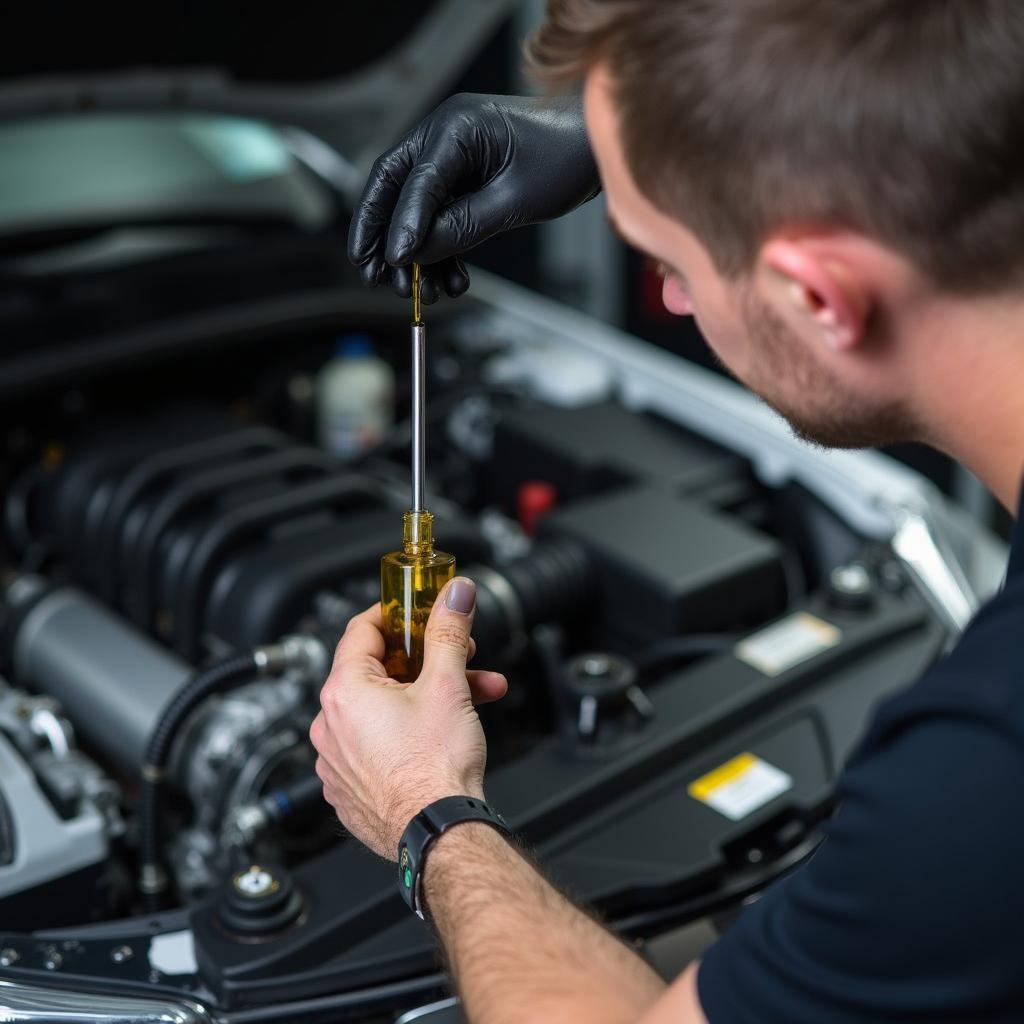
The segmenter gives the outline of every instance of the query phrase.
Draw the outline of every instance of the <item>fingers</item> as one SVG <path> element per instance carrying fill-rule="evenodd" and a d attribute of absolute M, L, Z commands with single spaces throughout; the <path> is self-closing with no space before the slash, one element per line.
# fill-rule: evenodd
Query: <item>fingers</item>
<path fill-rule="evenodd" d="M 450 298 L 456 298 L 465 293 L 470 283 L 469 275 L 462 258 L 457 256 L 441 263 L 438 268 L 444 290 Z"/>
<path fill-rule="evenodd" d="M 322 756 L 318 756 L 314 764 L 314 770 L 325 788 L 338 786 L 340 779 L 337 773 L 326 759 Z"/>
<path fill-rule="evenodd" d="M 326 739 L 326 734 L 327 728 L 322 709 L 315 717 L 311 725 L 309 732 L 310 741 L 315 749 L 319 750 Z"/>
<path fill-rule="evenodd" d="M 461 294 L 469 287 L 469 275 L 460 259 L 453 258 L 434 265 L 422 267 L 421 284 L 421 300 L 428 305 L 437 301 L 443 291 L 453 298 Z M 377 283 L 387 285 L 398 295 L 403 298 L 411 298 L 412 267 L 410 266 L 396 267 L 385 266 L 378 278 Z"/>
<path fill-rule="evenodd" d="M 432 304 L 439 298 L 442 284 L 438 268 L 432 267 L 422 267 L 420 296 L 422 301 L 426 304 Z M 404 267 L 388 267 L 387 271 L 392 289 L 399 297 L 410 298 L 412 293 L 412 264 Z"/>
<path fill-rule="evenodd" d="M 466 666 L 470 645 L 470 634 L 475 606 L 475 586 L 472 581 L 464 577 L 457 577 L 446 585 L 434 604 L 425 630 L 423 671 L 420 678 L 465 678 Z"/>
<path fill-rule="evenodd" d="M 410 298 L 412 287 L 412 270 L 411 265 L 406 267 L 388 267 L 387 271 L 389 278 L 392 291 L 399 296 L 403 298 Z"/>
<path fill-rule="evenodd" d="M 520 224 L 515 196 L 509 196 L 500 176 L 480 190 L 468 194 L 440 208 L 425 233 L 415 253 L 417 261 L 432 264 L 455 254 L 461 254 L 500 231 L 507 230 Z"/>
<path fill-rule="evenodd" d="M 334 666 L 361 664 L 372 668 L 371 676 L 386 679 L 386 673 L 381 663 L 385 649 L 382 614 L 379 603 L 375 603 L 349 621 L 345 632 L 335 649 Z M 497 684 L 486 680 L 481 685 L 482 703 L 498 699 L 504 694 L 503 688 L 496 696 L 489 696 L 508 683 Z M 472 661 L 476 653 L 477 646 L 473 637 L 468 637 L 466 645 L 466 662 Z M 500 675 L 492 672 L 479 672 L 468 674 L 488 677 Z"/>
<path fill-rule="evenodd" d="M 379 603 L 375 603 L 363 612 L 355 616 L 350 620 L 344 633 L 335 650 L 334 665 L 336 667 L 343 663 L 354 663 L 358 661 L 367 665 L 372 675 L 386 677 L 386 673 L 381 663 L 385 652 L 382 615 Z M 374 663 L 378 666 L 379 671 L 371 669 Z"/>
<path fill-rule="evenodd" d="M 384 249 L 388 228 L 396 202 L 414 161 L 412 137 L 407 138 L 376 160 L 372 168 L 350 224 L 348 243 L 349 260 L 360 269 L 360 275 L 366 285 L 373 286 L 379 283 L 385 271 Z"/>
<path fill-rule="evenodd" d="M 448 189 L 465 174 L 464 158 L 447 142 L 447 151 L 436 150 L 436 159 L 430 156 L 418 157 L 420 144 L 414 133 L 395 148 L 382 155 L 374 164 L 350 224 L 348 240 L 348 258 L 358 268 L 361 281 L 369 287 L 386 286 L 405 299 L 411 297 L 411 262 L 429 263 L 423 270 L 421 300 L 432 305 L 443 293 L 453 298 L 464 294 L 469 285 L 469 275 L 460 257 L 444 251 L 426 261 L 420 256 L 419 245 L 437 211 L 448 199 Z M 387 260 L 385 254 L 391 232 L 404 242 L 397 247 L 403 259 Z M 444 245 L 440 235 L 434 245 L 435 251 Z"/>
<path fill-rule="evenodd" d="M 424 272 L 421 278 L 420 289 L 421 299 L 424 304 L 432 304 L 437 301 L 440 296 L 440 289 L 436 274 L 429 271 Z"/>
<path fill-rule="evenodd" d="M 476 705 L 494 702 L 504 697 L 508 689 L 508 684 L 504 675 L 497 672 L 481 670 L 471 670 L 467 672 L 467 677 L 473 702 Z"/>
<path fill-rule="evenodd" d="M 418 258 L 421 244 L 439 210 L 449 202 L 455 189 L 465 180 L 470 170 L 466 147 L 459 144 L 451 133 L 443 132 L 421 154 L 407 174 L 394 203 L 384 249 L 384 259 L 393 266 L 403 266 Z M 446 251 L 428 262 L 435 262 L 454 253 Z"/>

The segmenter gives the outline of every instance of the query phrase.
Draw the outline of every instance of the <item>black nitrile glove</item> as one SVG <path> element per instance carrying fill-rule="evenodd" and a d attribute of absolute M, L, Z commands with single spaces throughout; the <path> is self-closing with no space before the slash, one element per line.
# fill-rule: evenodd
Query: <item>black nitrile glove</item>
<path fill-rule="evenodd" d="M 454 298 L 467 290 L 470 278 L 459 255 L 500 231 L 557 218 L 597 195 L 601 186 L 585 129 L 581 101 L 575 97 L 549 101 L 526 97 L 462 94 L 447 99 L 395 147 L 376 160 L 349 228 L 349 256 L 367 285 L 388 284 L 404 298 L 411 294 L 411 262 L 417 261 L 425 268 L 421 296 L 426 303 L 437 300 L 441 289 Z"/>

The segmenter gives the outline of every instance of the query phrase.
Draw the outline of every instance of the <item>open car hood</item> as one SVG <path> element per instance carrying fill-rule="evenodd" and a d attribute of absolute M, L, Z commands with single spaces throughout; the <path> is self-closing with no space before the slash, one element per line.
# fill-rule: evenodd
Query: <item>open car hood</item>
<path fill-rule="evenodd" d="M 301 129 L 325 143 L 342 156 L 349 169 L 346 193 L 361 183 L 372 160 L 443 95 L 465 65 L 515 7 L 514 0 L 437 0 L 416 5 L 400 0 L 379 0 L 369 8 L 343 4 L 312 17 L 298 12 L 238 5 L 175 5 L 156 15 L 140 9 L 110 25 L 85 9 L 53 11 L 46 3 L 25 16 L 39 24 L 19 36 L 47 40 L 47 45 L 7 55 L 0 81 L 0 120 L 94 111 L 189 111 L 238 115 Z M 60 36 L 54 39 L 53 22 L 61 24 Z"/>

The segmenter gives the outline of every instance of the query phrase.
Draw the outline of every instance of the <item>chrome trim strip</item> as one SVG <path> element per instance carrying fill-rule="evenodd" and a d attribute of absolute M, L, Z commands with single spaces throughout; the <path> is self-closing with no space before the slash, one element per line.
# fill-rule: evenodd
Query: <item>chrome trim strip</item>
<path fill-rule="evenodd" d="M 209 1024 L 213 1019 L 202 1005 L 189 1001 L 113 995 L 99 995 L 0 979 L 0 1021 L 30 1022 L 34 1024 Z"/>

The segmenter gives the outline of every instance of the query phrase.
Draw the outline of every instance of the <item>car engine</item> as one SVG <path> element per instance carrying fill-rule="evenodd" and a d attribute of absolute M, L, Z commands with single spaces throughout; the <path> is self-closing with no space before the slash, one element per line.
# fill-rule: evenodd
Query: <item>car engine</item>
<path fill-rule="evenodd" d="M 124 842 L 124 819 L 162 714 L 200 668 L 241 652 L 268 651 L 267 679 L 251 664 L 182 719 L 167 766 L 166 863 L 176 897 L 190 903 L 215 887 L 234 853 L 254 842 L 278 864 L 311 850 L 311 836 L 290 843 L 285 820 L 323 806 L 306 736 L 334 645 L 351 615 L 375 599 L 377 561 L 394 542 L 404 500 L 400 463 L 379 456 L 348 467 L 276 425 L 242 420 L 212 406 L 161 410 L 99 424 L 49 447 L 14 480 L 8 510 L 12 545 L 37 571 L 16 573 L 6 587 L 7 663 L 13 685 L 4 689 L 8 741 L 22 754 L 65 822 L 80 805 L 93 811 L 95 864 L 105 863 L 108 843 Z M 804 571 L 769 526 L 775 512 L 740 460 L 605 400 L 566 409 L 482 387 L 452 402 L 441 388 L 434 403 L 448 411 L 448 438 L 473 416 L 472 441 L 434 454 L 438 466 L 454 459 L 476 466 L 452 488 L 439 488 L 439 534 L 479 586 L 478 659 L 506 667 L 516 684 L 492 742 L 494 763 L 513 757 L 554 729 L 570 748 L 598 750 L 640 728 L 651 709 L 641 689 L 667 667 L 723 650 L 731 637 L 781 613 Z M 64 845 L 68 875 L 79 869 L 80 837 L 70 829 Z M 533 523 L 523 503 L 540 490 L 549 506 Z M 11 874 L 5 896 L 28 888 Z M 68 905 L 48 923 L 68 923 Z M 458 504 L 441 496 L 462 491 Z M 684 628 L 690 639 L 676 652 Z"/>
<path fill-rule="evenodd" d="M 358 457 L 341 460 L 315 444 L 315 379 L 338 330 L 368 327 L 404 379 L 401 310 L 283 338 L 272 331 L 243 350 L 199 346 L 145 375 L 108 374 L 82 389 L 56 388 L 7 412 L 0 708 L 0 963 L 7 976 L 192 1000 L 225 1009 L 298 1007 L 317 997 L 378 1020 L 442 991 L 429 930 L 407 916 L 392 888 L 391 870 L 344 836 L 323 799 L 307 734 L 336 643 L 351 616 L 378 599 L 378 559 L 395 545 L 407 499 L 407 420 Z M 770 485 L 749 457 L 632 400 L 601 358 L 503 333 L 499 317 L 468 299 L 464 310 L 439 316 L 430 361 L 428 454 L 437 539 L 478 586 L 477 662 L 508 673 L 508 698 L 481 710 L 489 745 L 489 797 L 535 847 L 553 875 L 574 894 L 597 904 L 622 933 L 638 937 L 738 904 L 814 849 L 817 825 L 831 810 L 831 784 L 877 699 L 913 679 L 955 633 L 921 585 L 921 562 L 851 524 L 796 480 Z M 693 797 L 693 781 L 741 750 L 765 759 L 787 782 L 746 807 L 717 808 Z"/>

